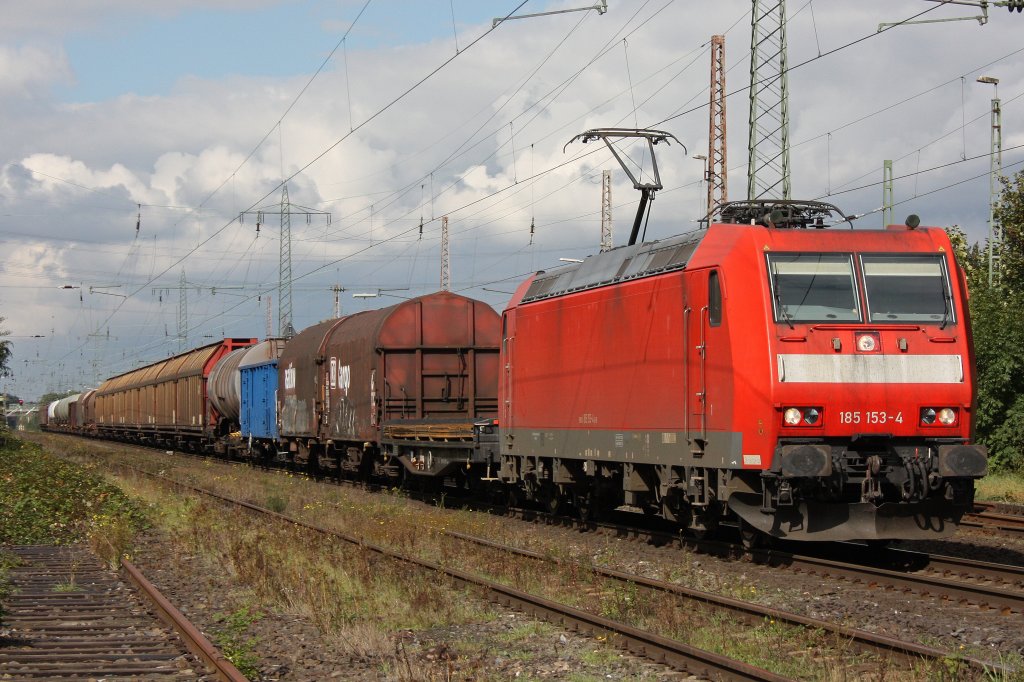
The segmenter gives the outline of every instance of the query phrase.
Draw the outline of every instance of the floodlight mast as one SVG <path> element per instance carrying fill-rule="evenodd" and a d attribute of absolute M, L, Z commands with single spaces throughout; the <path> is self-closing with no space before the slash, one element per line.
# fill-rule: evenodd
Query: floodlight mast
<path fill-rule="evenodd" d="M 599 128 L 586 131 L 572 138 L 563 149 L 563 154 L 570 143 L 578 140 L 584 143 L 599 139 L 604 142 L 633 184 L 634 188 L 641 191 L 641 199 L 628 242 L 629 246 L 635 245 L 644 216 L 648 210 L 649 202 L 653 201 L 655 192 L 663 188 L 655 152 L 654 145 L 664 142 L 670 144 L 669 140 L 675 140 L 683 149 L 684 154 L 687 153 L 686 147 L 672 134 L 664 131 L 645 129 L 613 128 Z M 619 140 L 624 138 L 642 138 L 646 139 L 652 162 L 652 170 L 653 182 L 641 182 L 631 170 L 617 148 L 613 145 L 611 140 Z"/>

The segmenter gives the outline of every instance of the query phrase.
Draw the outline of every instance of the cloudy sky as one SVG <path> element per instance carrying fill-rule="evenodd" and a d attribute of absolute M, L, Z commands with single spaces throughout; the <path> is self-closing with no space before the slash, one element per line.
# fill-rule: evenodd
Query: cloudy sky
<path fill-rule="evenodd" d="M 707 154 L 709 36 L 726 34 L 729 198 L 745 198 L 751 0 L 608 0 L 608 13 L 576 12 L 491 24 L 495 17 L 584 7 L 586 0 L 177 0 L 170 2 L 38 0 L 6 6 L 0 54 L 0 242 L 0 315 L 14 345 L 13 376 L 2 387 L 30 400 L 49 390 L 77 389 L 179 351 L 200 345 L 225 336 L 263 337 L 278 326 L 281 191 L 285 180 L 292 208 L 293 324 L 298 330 L 333 315 L 336 297 L 344 314 L 438 289 L 441 218 L 449 217 L 452 288 L 501 308 L 525 274 L 595 252 L 600 239 L 600 175 L 612 168 L 616 243 L 628 234 L 639 195 L 601 145 L 566 142 L 594 127 L 652 127 L 671 132 L 681 143 L 657 147 L 664 188 L 653 203 L 648 240 L 695 229 L 703 211 L 702 154 Z M 978 8 L 919 0 L 789 0 L 788 15 L 792 196 L 834 202 L 847 213 L 867 213 L 857 228 L 878 228 L 883 159 L 894 160 L 896 219 L 915 212 L 929 225 L 960 225 L 975 242 L 987 235 L 991 85 L 975 82 L 980 75 L 997 77 L 1003 106 L 1003 164 L 1016 173 L 1024 160 L 1024 15 L 992 7 L 987 26 L 973 20 L 903 26 L 877 34 L 878 23 L 975 16 Z M 178 329 L 184 292 L 187 326 Z"/>

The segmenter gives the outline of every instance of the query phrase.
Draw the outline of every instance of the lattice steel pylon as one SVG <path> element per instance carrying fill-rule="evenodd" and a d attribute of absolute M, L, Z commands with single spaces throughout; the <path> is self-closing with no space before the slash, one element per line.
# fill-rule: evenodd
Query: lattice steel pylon
<path fill-rule="evenodd" d="M 280 205 L 280 224 L 281 228 L 280 241 L 279 272 L 279 295 L 278 299 L 279 315 L 279 334 L 284 337 L 292 336 L 288 329 L 291 325 L 292 311 L 292 275 L 291 252 L 291 207 L 286 183 L 282 189 L 282 193 Z"/>
<path fill-rule="evenodd" d="M 717 207 L 728 201 L 727 162 L 726 92 L 725 73 L 725 35 L 713 35 L 711 41 L 711 60 L 709 126 L 709 148 L 707 158 L 706 178 L 707 182 L 707 207 L 708 215 L 712 215 Z"/>
<path fill-rule="evenodd" d="M 748 146 L 748 199 L 791 199 L 789 159 L 790 154 L 789 135 L 786 23 L 785 0 L 753 0 L 751 43 L 749 139 Z"/>
<path fill-rule="evenodd" d="M 450 277 L 449 240 L 448 219 L 447 215 L 442 217 L 441 238 L 441 245 L 440 284 L 441 291 L 450 291 Z"/>
<path fill-rule="evenodd" d="M 602 175 L 601 228 L 601 233 L 600 252 L 611 250 L 614 246 L 613 237 L 612 206 L 612 170 L 603 170 Z"/>
<path fill-rule="evenodd" d="M 280 337 L 288 338 L 294 334 L 292 323 L 292 274 L 291 251 L 291 215 L 304 215 L 309 225 L 313 216 L 325 216 L 328 226 L 331 221 L 331 213 L 290 203 L 287 185 L 283 184 L 280 202 L 277 207 L 267 207 L 243 212 L 240 216 L 240 223 L 244 215 L 256 213 L 257 217 L 256 227 L 259 232 L 264 216 L 278 214 L 280 218 L 280 229 L 279 284 L 278 290 L 279 332 Z"/>

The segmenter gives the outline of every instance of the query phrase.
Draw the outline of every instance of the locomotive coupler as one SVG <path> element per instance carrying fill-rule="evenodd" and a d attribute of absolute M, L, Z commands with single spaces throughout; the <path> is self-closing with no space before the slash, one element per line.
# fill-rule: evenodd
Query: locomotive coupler
<path fill-rule="evenodd" d="M 784 480 L 779 484 L 777 505 L 781 507 L 794 505 L 794 497 L 791 482 L 787 480 Z"/>
<path fill-rule="evenodd" d="M 882 498 L 881 483 L 879 479 L 875 477 L 880 471 L 881 467 L 881 457 L 874 455 L 867 459 L 865 470 L 865 477 L 861 484 L 861 499 L 865 502 L 876 502 Z"/>

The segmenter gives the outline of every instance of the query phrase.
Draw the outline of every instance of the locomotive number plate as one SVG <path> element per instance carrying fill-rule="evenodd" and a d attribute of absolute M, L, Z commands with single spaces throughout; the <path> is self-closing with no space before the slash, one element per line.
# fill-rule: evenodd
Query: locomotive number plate
<path fill-rule="evenodd" d="M 893 423 L 902 424 L 903 420 L 902 411 L 894 413 L 885 411 L 840 411 L 839 418 L 841 424 L 884 424 Z"/>

